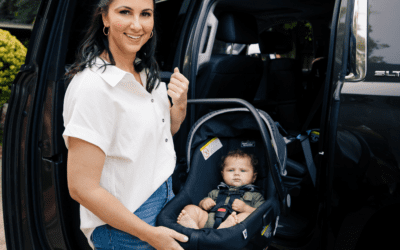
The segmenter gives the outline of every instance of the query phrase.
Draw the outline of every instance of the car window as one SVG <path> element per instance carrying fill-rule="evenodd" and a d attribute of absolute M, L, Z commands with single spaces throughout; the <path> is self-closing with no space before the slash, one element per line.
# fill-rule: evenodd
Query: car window
<path fill-rule="evenodd" d="M 38 12 L 38 10 L 41 0 L 31 0 L 27 1 L 21 0 L 0 0 L 0 22 L 5 23 L 16 24 L 20 24 L 33 25 L 36 16 Z"/>
<path fill-rule="evenodd" d="M 285 58 L 295 59 L 300 61 L 302 66 L 302 70 L 306 72 L 310 70 L 312 63 L 315 58 L 315 51 L 313 39 L 313 32 L 311 23 L 307 21 L 297 21 L 293 22 L 289 22 L 277 25 L 268 30 L 278 32 L 288 36 L 291 40 L 292 46 L 292 50 L 286 53 L 275 53 L 269 55 L 270 59 L 274 59 Z"/>
<path fill-rule="evenodd" d="M 36 16 L 38 12 L 41 0 L 0 0 L 0 29 L 7 30 L 19 40 L 27 47 Z"/>

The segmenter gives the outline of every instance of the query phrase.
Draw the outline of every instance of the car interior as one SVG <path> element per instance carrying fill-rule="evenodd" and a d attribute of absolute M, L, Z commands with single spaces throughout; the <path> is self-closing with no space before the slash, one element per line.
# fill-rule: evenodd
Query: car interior
<path fill-rule="evenodd" d="M 321 99 L 326 76 L 330 31 L 330 20 L 332 16 L 334 1 L 273 1 L 250 1 L 222 1 L 215 2 L 209 11 L 202 33 L 196 73 L 195 98 L 240 98 L 249 102 L 257 108 L 266 112 L 283 127 L 282 134 L 287 138 L 291 138 L 306 130 L 319 129 L 321 116 Z M 298 141 L 291 141 L 287 143 L 288 153 L 287 176 L 282 177 L 292 198 L 292 207 L 288 217 L 281 216 L 272 247 L 308 247 L 312 245 L 318 207 L 315 188 L 308 173 L 303 151 Z M 196 107 L 195 120 L 214 110 L 229 106 L 202 106 Z M 311 147 L 314 154 L 316 153 L 316 143 L 312 143 Z M 315 114 L 309 115 L 313 108 Z"/>
<path fill-rule="evenodd" d="M 316 101 L 322 93 L 327 69 L 331 22 L 335 1 L 303 0 L 253 0 L 249 1 L 235 0 L 220 0 L 215 2 L 208 10 L 201 37 L 197 63 L 196 82 L 192 83 L 194 87 L 194 98 L 240 98 L 246 100 L 257 108 L 266 112 L 278 123 L 282 134 L 287 140 L 288 157 L 286 183 L 292 198 L 292 204 L 289 216 L 280 218 L 276 234 L 271 245 L 277 248 L 287 248 L 306 249 L 312 245 L 318 207 L 315 188 L 308 173 L 302 148 L 298 140 L 290 140 L 301 132 L 312 129 L 320 129 L 321 107 Z M 160 30 L 157 54 L 159 65 L 162 71 L 171 72 L 175 56 L 173 47 L 178 38 L 170 39 L 172 30 L 183 19 L 179 12 L 182 1 L 170 1 L 162 1 L 157 5 Z M 89 1 L 80 1 L 78 12 L 73 20 L 66 61 L 66 65 L 73 64 L 74 54 L 83 31 L 84 27 L 79 28 L 84 18 L 88 16 L 90 8 Z M 208 106 L 196 105 L 195 120 L 215 109 L 225 108 L 223 106 Z M 70 200 L 72 209 L 64 212 L 70 215 L 72 210 L 75 215 L 70 227 L 79 228 L 79 206 Z M 86 240 L 80 232 L 76 232 L 74 237 L 84 244 Z M 311 143 L 312 153 L 316 153 L 316 143 Z M 316 109 L 315 115 L 309 116 L 311 109 Z M 162 9 L 174 11 L 168 13 Z M 171 20 L 169 16 L 177 16 Z"/>

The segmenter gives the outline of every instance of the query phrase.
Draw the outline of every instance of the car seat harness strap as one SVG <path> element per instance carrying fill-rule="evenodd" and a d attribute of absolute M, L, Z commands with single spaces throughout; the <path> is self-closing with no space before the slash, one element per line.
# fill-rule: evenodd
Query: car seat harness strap
<path fill-rule="evenodd" d="M 218 195 L 217 199 L 216 204 L 210 211 L 211 212 L 215 212 L 215 222 L 213 226 L 214 229 L 217 229 L 220 225 L 234 210 L 232 209 L 232 205 L 235 199 L 239 199 L 243 197 L 245 192 L 251 190 L 252 192 L 255 188 L 255 186 L 249 185 L 244 186 L 242 187 L 238 190 L 231 190 L 226 186 L 221 186 L 221 184 L 218 188 L 220 189 Z M 229 197 L 229 201 L 227 203 L 226 201 L 227 197 Z"/>

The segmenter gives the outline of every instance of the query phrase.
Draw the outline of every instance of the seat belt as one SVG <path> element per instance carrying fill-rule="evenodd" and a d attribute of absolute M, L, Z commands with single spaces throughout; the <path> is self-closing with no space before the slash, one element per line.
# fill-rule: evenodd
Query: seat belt
<path fill-rule="evenodd" d="M 307 128 L 315 114 L 322 102 L 323 98 L 324 86 L 321 86 L 320 90 L 319 91 L 316 99 L 313 104 L 310 112 L 307 118 L 302 127 L 301 132 L 304 132 Z"/>
<path fill-rule="evenodd" d="M 309 139 L 311 131 L 312 130 L 308 130 L 307 132 L 306 130 L 306 134 L 299 134 L 297 137 L 298 140 L 300 140 L 305 158 L 307 167 L 312 181 L 315 188 L 316 184 L 316 166 L 315 166 L 311 150 Z"/>
<path fill-rule="evenodd" d="M 312 120 L 316 112 L 322 103 L 324 90 L 324 86 L 321 86 L 321 87 L 317 96 L 316 100 L 314 102 L 310 112 L 307 118 L 302 127 L 301 132 L 297 137 L 300 141 L 302 146 L 308 170 L 310 174 L 314 187 L 316 186 L 316 167 L 313 158 L 310 145 L 309 138 L 312 132 L 311 130 L 305 131 Z"/>

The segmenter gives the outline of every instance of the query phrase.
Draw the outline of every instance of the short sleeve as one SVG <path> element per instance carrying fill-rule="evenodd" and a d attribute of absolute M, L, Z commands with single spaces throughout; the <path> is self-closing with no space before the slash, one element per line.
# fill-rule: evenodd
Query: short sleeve
<path fill-rule="evenodd" d="M 64 101 L 64 105 L 63 116 L 65 129 L 63 135 L 64 140 L 67 148 L 69 148 L 69 137 L 75 137 L 86 141 L 97 146 L 107 155 L 113 134 L 113 129 L 115 121 L 115 114 L 109 92 L 102 79 L 92 74 L 91 78 L 87 77 L 81 81 L 71 82 L 67 90 Z"/>
<path fill-rule="evenodd" d="M 262 205 L 265 201 L 265 200 L 262 194 L 257 192 L 253 192 L 252 194 L 253 198 L 251 204 L 252 204 L 251 206 L 255 208 L 257 208 Z"/>

